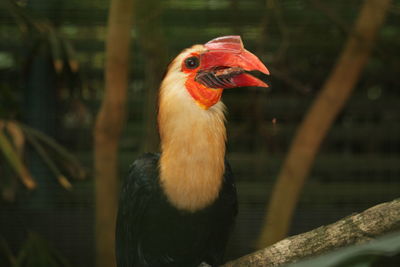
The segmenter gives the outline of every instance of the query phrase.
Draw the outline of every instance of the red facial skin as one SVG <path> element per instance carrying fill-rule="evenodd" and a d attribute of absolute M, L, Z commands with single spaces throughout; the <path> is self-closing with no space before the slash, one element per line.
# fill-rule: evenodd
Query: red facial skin
<path fill-rule="evenodd" d="M 189 74 L 185 85 L 189 93 L 202 108 L 207 109 L 217 103 L 220 99 L 222 95 L 223 89 L 248 86 L 261 87 L 268 87 L 268 85 L 260 80 L 250 75 L 245 73 L 237 75 L 231 78 L 234 84 L 230 86 L 226 86 L 219 88 L 209 88 L 195 80 L 198 71 L 206 71 L 218 67 L 239 67 L 246 71 L 250 71 L 257 70 L 265 74 L 269 74 L 268 70 L 265 66 L 255 55 L 244 49 L 242 42 L 239 36 L 226 36 L 214 39 L 204 45 L 207 51 L 200 54 L 192 53 L 187 57 L 198 57 L 200 62 L 199 67 L 192 69 L 187 68 L 183 61 L 182 66 L 182 71 Z"/>
<path fill-rule="evenodd" d="M 222 95 L 223 89 L 209 88 L 202 84 L 195 81 L 195 79 L 197 72 L 201 67 L 201 63 L 198 68 L 194 69 L 188 69 L 183 62 L 182 67 L 182 71 L 189 74 L 189 75 L 185 83 L 187 89 L 190 94 L 195 100 L 198 105 L 204 109 L 207 109 L 217 103 L 220 99 Z M 196 56 L 201 57 L 197 54 L 192 53 L 189 57 Z"/>

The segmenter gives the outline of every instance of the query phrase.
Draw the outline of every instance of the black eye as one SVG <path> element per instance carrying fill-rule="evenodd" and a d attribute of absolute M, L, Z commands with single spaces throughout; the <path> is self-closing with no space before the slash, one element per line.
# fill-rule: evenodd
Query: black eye
<path fill-rule="evenodd" d="M 198 67 L 199 65 L 199 58 L 194 56 L 192 57 L 188 57 L 190 58 L 185 59 L 185 66 L 189 69 L 194 69 Z"/>

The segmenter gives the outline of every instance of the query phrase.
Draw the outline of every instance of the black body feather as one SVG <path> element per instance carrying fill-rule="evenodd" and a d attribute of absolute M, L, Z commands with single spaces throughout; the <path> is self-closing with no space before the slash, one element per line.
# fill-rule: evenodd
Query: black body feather
<path fill-rule="evenodd" d="M 159 154 L 145 154 L 134 162 L 130 170 L 129 176 L 124 180 L 120 196 L 116 232 L 117 267 L 134 267 L 166 266 L 193 267 L 205 262 L 213 266 L 221 264 L 225 248 L 237 211 L 237 204 L 236 191 L 232 174 L 229 164 L 225 162 L 225 169 L 224 180 L 218 198 L 210 205 L 202 210 L 191 212 L 178 210 L 169 203 L 160 185 L 159 172 Z"/>

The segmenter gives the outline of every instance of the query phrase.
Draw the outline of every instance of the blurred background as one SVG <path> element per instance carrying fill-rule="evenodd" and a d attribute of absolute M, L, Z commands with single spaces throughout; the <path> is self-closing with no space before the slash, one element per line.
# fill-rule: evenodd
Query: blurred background
<path fill-rule="evenodd" d="M 22 253 L 23 257 L 50 257 L 49 266 L 95 266 L 95 214 L 93 162 L 93 128 L 103 95 L 104 83 L 105 41 L 109 1 L 67 0 L 3 0 L 0 15 L 0 139 L 2 144 L 0 158 L 0 266 L 10 266 Z M 119 175 L 125 177 L 129 166 L 138 155 L 146 151 L 157 151 L 158 143 L 155 125 L 155 102 L 157 87 L 168 63 L 184 48 L 224 35 L 241 35 L 246 48 L 259 56 L 271 71 L 270 88 L 264 90 L 248 89 L 227 91 L 222 98 L 228 108 L 228 158 L 236 176 L 240 205 L 236 228 L 228 246 L 227 257 L 232 259 L 254 250 L 262 225 L 268 199 L 296 131 L 311 104 L 330 73 L 349 35 L 363 1 L 284 0 L 163 0 L 139 1 L 135 2 L 131 34 L 130 65 L 127 105 L 127 120 L 120 143 L 119 160 Z M 325 137 L 297 205 L 289 235 L 304 232 L 380 203 L 400 196 L 400 80 L 400 1 L 394 0 L 391 5 L 368 62 L 350 98 Z M 11 144 L 24 160 L 13 159 L 6 144 Z"/>

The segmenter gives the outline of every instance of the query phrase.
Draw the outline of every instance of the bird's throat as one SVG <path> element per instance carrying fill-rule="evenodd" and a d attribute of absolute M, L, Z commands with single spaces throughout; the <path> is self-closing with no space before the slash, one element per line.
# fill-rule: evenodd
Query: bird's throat
<path fill-rule="evenodd" d="M 223 89 L 215 89 L 209 88 L 195 81 L 194 78 L 188 78 L 185 84 L 185 86 L 189 93 L 191 95 L 198 105 L 204 109 L 207 109 L 216 104 L 220 99 L 221 98 Z"/>
<path fill-rule="evenodd" d="M 177 208 L 186 211 L 193 212 L 204 208 L 213 203 L 218 196 L 221 188 L 225 166 L 225 148 L 226 132 L 224 122 L 224 105 L 220 102 L 206 110 L 200 108 L 192 103 L 182 106 L 175 107 L 168 106 L 168 102 L 163 102 L 161 98 L 159 110 L 159 126 L 161 142 L 160 177 L 163 189 L 170 203 Z"/>

